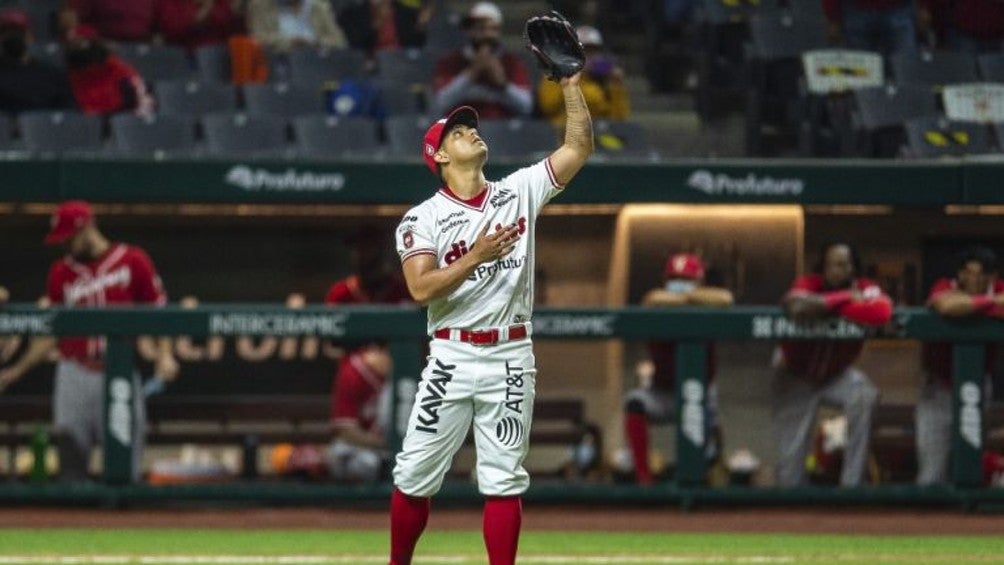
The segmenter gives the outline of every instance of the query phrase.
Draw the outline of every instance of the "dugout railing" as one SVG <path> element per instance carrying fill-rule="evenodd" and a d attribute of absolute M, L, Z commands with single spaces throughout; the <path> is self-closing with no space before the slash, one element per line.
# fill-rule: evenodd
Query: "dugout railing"
<path fill-rule="evenodd" d="M 811 325 L 795 325 L 777 307 L 738 307 L 726 310 L 694 308 L 663 310 L 630 307 L 618 309 L 540 309 L 534 314 L 534 339 L 589 340 L 673 340 L 679 342 L 677 360 L 676 482 L 656 489 L 627 486 L 570 485 L 531 487 L 530 498 L 562 502 L 585 501 L 652 503 L 724 503 L 785 504 L 798 502 L 997 505 L 1004 504 L 1002 490 L 982 488 L 981 458 L 985 440 L 983 371 L 985 342 L 1004 341 L 1004 323 L 985 319 L 945 319 L 920 308 L 898 308 L 890 325 L 873 331 L 841 320 Z M 906 485 L 881 485 L 852 489 L 830 488 L 774 488 L 734 487 L 726 489 L 705 487 L 703 388 L 706 377 L 706 342 L 718 340 L 734 341 L 783 339 L 904 339 L 952 341 L 954 366 L 952 485 L 923 489 Z M 232 485 L 161 487 L 130 484 L 133 446 L 127 430 L 134 416 L 129 398 L 141 391 L 133 390 L 134 338 L 142 335 L 185 336 L 311 336 L 340 339 L 378 339 L 389 341 L 396 369 L 395 378 L 418 378 L 422 365 L 422 344 L 426 338 L 424 311 L 410 307 L 310 307 L 294 310 L 272 305 L 208 305 L 197 308 L 42 309 L 15 304 L 0 311 L 0 334 L 43 335 L 105 335 L 107 340 L 105 443 L 102 483 L 86 486 L 0 484 L 0 501 L 30 503 L 44 502 L 103 503 L 228 500 L 322 504 L 340 500 L 383 499 L 390 486 Z M 443 498 L 459 500 L 476 494 L 469 486 L 447 488 Z"/>

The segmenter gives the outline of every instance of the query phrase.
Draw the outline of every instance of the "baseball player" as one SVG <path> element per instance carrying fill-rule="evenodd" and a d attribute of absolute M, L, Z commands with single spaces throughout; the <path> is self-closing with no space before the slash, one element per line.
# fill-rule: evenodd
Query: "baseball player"
<path fill-rule="evenodd" d="M 564 143 L 547 158 L 495 182 L 486 181 L 483 170 L 489 149 L 478 133 L 478 114 L 470 107 L 461 107 L 431 125 L 424 136 L 423 155 L 426 164 L 443 184 L 433 196 L 407 212 L 397 230 L 397 244 L 407 285 L 415 301 L 428 305 L 428 330 L 431 337 L 430 354 L 420 382 L 402 448 L 393 471 L 395 488 L 391 504 L 391 565 L 408 565 L 429 514 L 430 497 L 438 491 L 453 458 L 473 423 L 477 456 L 476 473 L 479 490 L 485 497 L 483 531 L 490 565 L 512 565 L 515 561 L 522 513 L 521 496 L 530 482 L 524 466 L 532 420 L 536 368 L 530 338 L 534 280 L 535 221 L 543 205 L 556 196 L 584 165 L 593 148 L 592 123 L 578 84 L 579 73 L 560 80 L 568 110 Z"/>
<path fill-rule="evenodd" d="M 922 349 L 924 374 L 921 392 L 916 408 L 916 436 L 918 471 L 916 481 L 920 486 L 947 482 L 952 441 L 952 343 L 924 342 Z M 930 308 L 942 316 L 956 318 L 981 316 L 1004 317 L 1004 282 L 997 279 L 997 255 L 988 248 L 976 246 L 962 252 L 955 278 L 942 278 L 935 282 L 931 289 L 927 303 Z M 997 354 L 997 344 L 988 344 L 985 349 L 985 375 L 991 375 Z M 985 382 L 988 387 L 991 381 L 988 377 Z"/>
<path fill-rule="evenodd" d="M 863 348 L 863 340 L 851 341 L 783 341 L 775 356 L 775 377 L 772 384 L 773 400 L 773 418 L 780 447 L 777 476 L 779 486 L 805 485 L 807 478 L 805 463 L 820 404 L 834 405 L 842 409 L 847 420 L 847 441 L 840 481 L 844 487 L 862 484 L 866 468 L 873 410 L 879 397 L 879 390 L 864 373 L 852 366 Z M 892 302 L 876 283 L 860 276 L 861 264 L 857 254 L 849 244 L 837 242 L 823 245 L 813 273 L 797 278 L 782 302 L 789 317 L 800 322 L 818 321 L 838 316 L 860 325 L 878 327 L 891 320 Z"/>
<path fill-rule="evenodd" d="M 636 483 L 649 486 L 653 482 L 649 462 L 649 423 L 671 423 L 674 414 L 676 382 L 676 344 L 672 342 L 651 342 L 649 347 L 652 370 L 650 382 L 630 391 L 624 398 L 625 430 L 634 465 Z M 665 264 L 663 286 L 648 291 L 642 301 L 643 306 L 660 307 L 699 306 L 727 307 L 733 304 L 733 296 L 730 290 L 704 285 L 705 268 L 699 256 L 686 253 L 678 253 L 670 256 Z M 713 346 L 708 346 L 707 364 L 709 381 L 705 397 L 709 437 L 717 439 L 709 443 L 709 458 L 714 459 L 719 449 L 718 412 L 717 388 L 713 381 L 715 365 Z"/>
<path fill-rule="evenodd" d="M 90 206 L 85 201 L 67 201 L 57 206 L 45 244 L 64 246 L 66 255 L 52 264 L 48 275 L 47 294 L 52 304 L 66 307 L 93 308 L 115 305 L 144 304 L 164 305 L 167 298 L 158 275 L 148 255 L 138 247 L 109 241 L 98 229 Z M 59 453 L 61 480 L 86 480 L 91 449 L 103 440 L 104 377 L 106 341 L 102 336 L 63 337 L 58 340 L 59 359 L 55 375 L 53 415 Z M 0 373 L 0 391 L 17 380 L 46 357 L 57 343 L 53 337 L 41 337 L 33 340 L 27 351 L 17 362 Z M 159 378 L 173 381 L 179 370 L 168 338 L 157 340 L 158 354 L 154 369 Z M 138 385 L 139 376 L 134 374 L 133 399 L 136 406 L 134 469 L 138 476 L 142 454 L 145 413 Z"/>
<path fill-rule="evenodd" d="M 384 433 L 389 423 L 390 387 L 386 386 L 392 366 L 390 355 L 384 344 L 372 343 L 349 348 L 342 357 L 332 388 L 332 428 L 335 436 L 325 453 L 326 464 L 332 479 L 351 481 L 374 481 L 379 479 L 384 460 L 385 439 Z M 367 228 L 360 231 L 354 252 L 355 274 L 332 285 L 325 299 L 327 305 L 394 303 L 410 302 L 410 297 L 398 270 L 389 257 L 389 238 L 376 230 Z"/>

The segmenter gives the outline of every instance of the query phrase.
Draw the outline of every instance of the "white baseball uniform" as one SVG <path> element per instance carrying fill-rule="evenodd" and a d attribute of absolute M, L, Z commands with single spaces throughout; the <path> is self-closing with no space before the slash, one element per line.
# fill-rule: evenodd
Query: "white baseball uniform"
<path fill-rule="evenodd" d="M 409 496 L 426 497 L 436 494 L 473 421 L 477 458 L 477 476 L 480 493 L 491 496 L 512 496 L 525 492 L 530 480 L 522 464 L 528 451 L 534 397 L 535 363 L 529 336 L 533 301 L 534 250 L 534 226 L 541 207 L 562 190 L 547 159 L 516 171 L 499 182 L 488 182 L 487 189 L 474 199 L 465 202 L 444 187 L 432 197 L 408 211 L 397 229 L 396 240 L 402 262 L 421 254 L 435 255 L 440 269 L 465 255 L 486 224 L 496 231 L 510 224 L 519 225 L 521 234 L 512 253 L 494 262 L 480 264 L 462 285 L 447 296 L 433 300 L 428 304 L 428 330 L 431 337 L 430 355 L 417 392 L 402 450 L 397 456 L 393 479 L 398 489 Z"/>

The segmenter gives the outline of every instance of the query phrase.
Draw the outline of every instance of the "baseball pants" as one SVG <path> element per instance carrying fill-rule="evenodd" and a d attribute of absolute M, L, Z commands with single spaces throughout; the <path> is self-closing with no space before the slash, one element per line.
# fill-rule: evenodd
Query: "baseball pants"
<path fill-rule="evenodd" d="M 851 366 L 823 385 L 815 385 L 807 379 L 784 370 L 776 371 L 772 386 L 772 416 L 780 450 L 777 466 L 777 483 L 781 486 L 795 486 L 807 484 L 806 460 L 816 425 L 817 412 L 821 405 L 841 408 L 847 420 L 847 441 L 840 481 L 841 486 L 856 486 L 863 483 L 867 466 L 873 412 L 879 397 L 879 390 L 864 373 Z"/>
<path fill-rule="evenodd" d="M 92 370 L 72 361 L 63 360 L 57 364 L 55 378 L 53 404 L 53 426 L 59 437 L 57 444 L 60 464 L 60 480 L 79 481 L 87 479 L 90 459 L 93 448 L 104 443 L 104 402 L 105 380 L 102 372 Z M 133 399 L 136 417 L 133 432 L 133 479 L 138 480 L 141 475 L 141 465 L 145 442 L 145 405 L 140 394 L 139 375 L 133 374 Z"/>
<path fill-rule="evenodd" d="M 438 492 L 455 455 L 473 424 L 476 451 L 476 473 L 479 491 L 486 496 L 515 496 L 523 493 L 529 487 L 529 476 L 523 466 L 529 447 L 528 439 L 532 421 L 536 371 L 531 339 L 525 339 L 483 346 L 454 341 L 435 339 L 430 343 L 430 355 L 417 390 L 401 452 L 397 456 L 394 472 L 394 484 L 402 493 L 417 497 L 429 497 Z"/>

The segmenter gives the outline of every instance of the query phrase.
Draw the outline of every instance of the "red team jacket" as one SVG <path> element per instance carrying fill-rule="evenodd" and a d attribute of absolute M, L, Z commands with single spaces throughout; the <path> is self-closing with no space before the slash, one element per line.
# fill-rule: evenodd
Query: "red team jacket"
<path fill-rule="evenodd" d="M 331 414 L 332 422 L 342 421 L 358 422 L 362 429 L 369 431 L 374 428 L 378 414 L 380 396 L 386 376 L 375 372 L 363 361 L 359 348 L 347 350 L 340 363 L 333 387 Z M 337 305 L 379 303 L 398 303 L 410 300 L 407 289 L 397 284 L 378 300 L 368 294 L 362 286 L 357 276 L 351 276 L 332 285 L 325 298 L 325 305 Z"/>
<path fill-rule="evenodd" d="M 857 359 L 863 347 L 863 341 L 806 340 L 782 342 L 780 346 L 787 369 L 797 375 L 806 377 L 812 381 L 820 382 L 843 372 Z M 868 299 L 857 303 L 846 301 L 834 305 L 832 312 L 852 322 L 866 326 L 882 326 L 892 318 L 892 302 L 876 283 L 866 278 L 859 278 L 852 282 L 853 288 L 863 292 Z M 824 293 L 824 278 L 818 274 L 809 274 L 796 279 L 789 291 L 788 296 L 804 293 Z"/>
<path fill-rule="evenodd" d="M 47 295 L 54 305 L 90 308 L 117 305 L 147 304 L 164 305 L 167 300 L 161 281 L 149 256 L 141 248 L 116 242 L 100 257 L 88 263 L 80 263 L 68 256 L 54 262 L 50 268 L 47 285 Z M 59 349 L 61 358 L 75 361 L 93 370 L 104 370 L 105 341 L 103 337 L 91 336 L 87 337 L 65 337 L 59 339 Z"/>
<path fill-rule="evenodd" d="M 952 344 L 948 342 L 924 342 L 922 346 L 923 365 L 928 378 L 947 388 L 951 388 L 953 368 Z M 946 291 L 957 290 L 958 284 L 955 279 L 941 278 L 932 286 L 927 302 L 929 306 L 937 295 Z M 987 344 L 985 350 L 985 370 L 987 375 L 992 372 L 997 353 L 997 344 Z M 1004 282 L 997 280 L 987 291 L 986 296 L 990 297 L 1004 293 Z M 984 315 L 1000 317 L 1004 314 L 998 307 Z"/>

